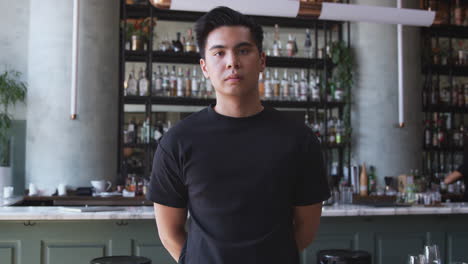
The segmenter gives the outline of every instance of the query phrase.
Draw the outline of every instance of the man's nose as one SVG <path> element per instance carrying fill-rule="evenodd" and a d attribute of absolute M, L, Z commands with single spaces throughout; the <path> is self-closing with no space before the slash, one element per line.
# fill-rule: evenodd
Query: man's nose
<path fill-rule="evenodd" d="M 226 68 L 228 69 L 233 68 L 238 69 L 240 66 L 239 58 L 235 52 L 230 52 L 227 56 Z"/>

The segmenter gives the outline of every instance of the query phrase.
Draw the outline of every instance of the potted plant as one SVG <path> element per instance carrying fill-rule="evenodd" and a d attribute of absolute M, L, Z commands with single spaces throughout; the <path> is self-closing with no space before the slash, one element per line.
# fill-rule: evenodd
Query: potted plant
<path fill-rule="evenodd" d="M 148 41 L 150 34 L 151 27 L 150 26 L 151 18 L 147 18 L 145 19 L 129 19 L 125 21 L 122 21 L 121 26 L 124 31 L 125 35 L 125 44 L 127 50 L 136 51 L 140 51 L 145 49 L 144 44 Z M 156 24 L 156 20 L 154 17 L 153 22 L 153 28 Z"/>
<path fill-rule="evenodd" d="M 10 157 L 11 133 L 10 129 L 12 117 L 9 111 L 9 107 L 13 106 L 18 102 L 25 102 L 27 88 L 25 83 L 20 80 L 21 73 L 13 70 L 7 70 L 0 75 L 0 186 L 11 184 L 11 155 Z"/>

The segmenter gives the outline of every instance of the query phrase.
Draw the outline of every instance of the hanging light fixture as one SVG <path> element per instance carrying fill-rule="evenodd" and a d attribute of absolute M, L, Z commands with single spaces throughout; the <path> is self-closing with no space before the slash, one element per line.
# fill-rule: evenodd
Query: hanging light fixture
<path fill-rule="evenodd" d="M 77 95 L 78 73 L 78 59 L 79 27 L 79 0 L 73 0 L 73 19 L 72 42 L 72 54 L 71 77 L 71 95 L 70 114 L 70 118 L 74 121 L 77 117 Z"/>
<path fill-rule="evenodd" d="M 325 20 L 365 22 L 388 24 L 397 24 L 398 75 L 398 127 L 404 128 L 404 97 L 403 44 L 402 25 L 430 27 L 434 21 L 436 13 L 432 11 L 402 8 L 401 0 L 397 0 L 397 8 L 339 3 L 321 2 L 312 2 L 284 0 L 257 0 L 253 2 L 249 0 L 238 0 L 234 1 L 224 0 L 199 0 L 196 5 L 192 1 L 184 0 L 150 0 L 155 7 L 163 9 L 194 11 L 205 12 L 222 5 L 228 6 L 245 14 L 256 15 L 298 17 Z"/>
<path fill-rule="evenodd" d="M 296 0 L 257 0 L 253 2 L 250 0 L 238 0 L 234 1 L 224 0 L 199 0 L 195 5 L 193 1 L 183 0 L 149 0 L 157 8 L 164 9 L 206 12 L 218 6 L 227 6 L 243 13 L 251 15 L 274 16 L 296 17 L 311 18 L 328 20 L 366 22 L 409 25 L 414 26 L 429 26 L 433 23 L 435 16 L 435 12 L 423 10 L 374 6 L 341 3 L 319 2 L 308 2 Z"/>

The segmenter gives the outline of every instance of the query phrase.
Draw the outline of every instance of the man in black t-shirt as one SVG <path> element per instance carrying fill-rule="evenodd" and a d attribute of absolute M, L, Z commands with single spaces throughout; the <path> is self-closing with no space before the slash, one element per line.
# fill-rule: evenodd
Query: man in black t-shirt
<path fill-rule="evenodd" d="M 160 140 L 155 154 L 150 185 L 147 198 L 154 202 L 155 215 L 159 236 L 164 246 L 178 263 L 195 264 L 298 264 L 300 252 L 312 242 L 319 225 L 322 201 L 330 196 L 319 141 L 305 124 L 289 119 L 283 113 L 261 104 L 258 88 L 259 73 L 265 69 L 265 55 L 262 51 L 263 32 L 261 27 L 250 19 L 237 12 L 225 7 L 218 7 L 201 17 L 196 24 L 196 32 L 201 56 L 200 63 L 204 76 L 209 78 L 216 92 L 216 103 L 189 116 L 172 127 Z M 188 211 L 191 217 L 188 234 L 185 227 Z"/>

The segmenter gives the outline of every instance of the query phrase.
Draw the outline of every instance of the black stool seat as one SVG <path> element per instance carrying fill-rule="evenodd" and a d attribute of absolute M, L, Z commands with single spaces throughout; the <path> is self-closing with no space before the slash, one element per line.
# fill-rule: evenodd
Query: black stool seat
<path fill-rule="evenodd" d="M 93 259 L 90 263 L 91 264 L 151 264 L 151 260 L 147 258 L 143 257 L 133 256 L 111 256 L 107 257 L 102 257 Z"/>

